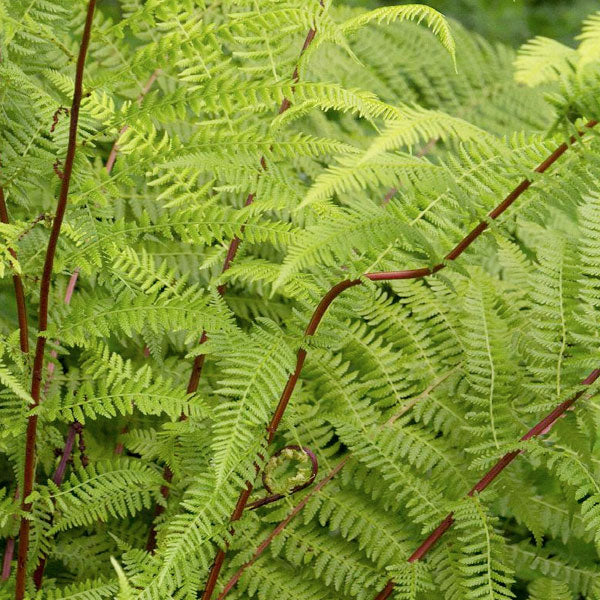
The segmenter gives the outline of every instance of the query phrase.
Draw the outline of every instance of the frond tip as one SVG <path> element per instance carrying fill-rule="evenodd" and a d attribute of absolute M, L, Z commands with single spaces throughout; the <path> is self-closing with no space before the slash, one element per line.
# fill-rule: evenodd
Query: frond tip
<path fill-rule="evenodd" d="M 349 35 L 370 23 L 390 23 L 396 21 L 414 21 L 418 23 L 424 22 L 431 30 L 451 56 L 456 70 L 456 53 L 455 42 L 446 19 L 440 12 L 428 6 L 419 4 L 408 4 L 399 6 L 383 7 L 361 14 L 346 21 L 340 27 L 344 34 Z"/>

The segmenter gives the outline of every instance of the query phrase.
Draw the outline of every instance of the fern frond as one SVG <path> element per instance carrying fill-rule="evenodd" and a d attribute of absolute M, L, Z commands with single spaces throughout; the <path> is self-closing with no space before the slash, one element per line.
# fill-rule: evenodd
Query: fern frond
<path fill-rule="evenodd" d="M 535 86 L 551 82 L 558 81 L 563 73 L 567 72 L 571 65 L 577 61 L 577 53 L 574 49 L 549 38 L 538 36 L 522 46 L 515 61 L 515 77 L 518 82 L 530 86 Z"/>
<path fill-rule="evenodd" d="M 455 62 L 455 44 L 448 23 L 441 13 L 425 5 L 413 4 L 407 4 L 402 6 L 390 7 L 383 7 L 361 14 L 346 21 L 339 26 L 344 34 L 351 34 L 371 22 L 380 23 L 390 23 L 394 21 L 416 21 L 420 24 L 423 20 L 427 26 L 434 34 Z"/>
<path fill-rule="evenodd" d="M 465 591 L 465 598 L 476 598 L 485 597 L 491 600 L 511 598 L 515 597 L 509 588 L 513 581 L 511 570 L 508 565 L 505 556 L 504 540 L 496 529 L 496 521 L 489 514 L 479 498 L 475 497 L 461 503 L 455 513 L 460 540 L 462 545 L 461 550 L 462 557 L 460 561 Z"/>
<path fill-rule="evenodd" d="M 533 582 L 529 588 L 529 600 L 572 600 L 573 596 L 568 586 L 563 582 L 555 580 L 539 579 Z"/>
<path fill-rule="evenodd" d="M 141 464 L 134 459 L 119 458 L 97 463 L 70 475 L 60 489 L 50 481 L 46 498 L 56 503 L 57 513 L 51 533 L 85 525 L 90 525 L 98 520 L 105 521 L 111 518 L 124 518 L 151 507 L 160 497 L 159 489 L 162 479 L 160 472 L 157 468 Z"/>

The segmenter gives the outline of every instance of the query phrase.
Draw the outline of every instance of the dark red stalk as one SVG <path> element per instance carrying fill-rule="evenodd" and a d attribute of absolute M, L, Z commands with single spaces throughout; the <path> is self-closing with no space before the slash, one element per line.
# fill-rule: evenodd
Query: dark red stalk
<path fill-rule="evenodd" d="M 128 129 L 128 125 L 124 125 L 120 131 L 118 137 L 114 142 L 105 166 L 107 173 L 110 174 L 115 164 L 119 149 L 118 143 L 120 138 Z M 64 303 L 69 306 L 80 273 L 79 266 L 73 271 L 65 292 Z M 138 97 L 138 103 L 141 103 L 162 71 L 157 68 L 152 74 L 142 89 L 142 91 Z M 45 393 L 47 393 L 55 367 L 54 363 L 50 362 L 47 367 L 48 373 L 48 377 L 45 387 Z M 123 446 L 120 442 L 115 449 L 115 454 L 120 455 L 123 451 Z M 50 356 L 56 360 L 57 356 L 56 351 L 52 350 Z M 122 433 L 126 433 L 126 429 Z"/>
<path fill-rule="evenodd" d="M 204 363 L 205 355 L 200 354 L 196 357 L 193 367 L 188 388 L 188 393 L 192 393 L 196 391 L 202 368 Z M 235 236 L 231 241 L 223 264 L 221 272 L 224 273 L 229 269 L 235 258 L 241 241 L 239 237 Z M 306 37 L 299 56 L 301 58 L 312 42 L 317 31 L 311 28 Z M 278 114 L 282 114 L 290 108 L 291 104 L 289 98 L 284 98 L 279 109 Z M 297 64 L 294 69 L 292 80 L 295 84 L 299 81 L 299 65 Z M 255 197 L 255 193 L 250 193 L 247 198 L 244 204 L 245 208 L 254 202 Z M 226 284 L 221 284 L 217 289 L 219 294 L 223 296 L 226 290 Z M 260 160 L 260 164 L 263 170 L 267 169 L 266 161 L 263 155 Z M 202 344 L 208 339 L 204 330 L 199 344 Z M 322 0 L 320 5 L 323 6 Z"/>
<path fill-rule="evenodd" d="M 28 324 L 23 282 L 21 276 L 15 272 L 13 275 L 13 287 L 14 287 L 19 329 L 20 348 L 24 355 L 29 355 Z M 12 537 L 7 539 L 3 561 L 1 580 L 7 580 L 10 576 L 11 566 L 15 545 L 15 541 Z M 0 221 L 5 224 L 9 224 L 9 217 L 3 187 L 0 185 Z M 9 248 L 9 252 L 14 259 L 17 260 L 17 255 L 14 249 Z"/>
<path fill-rule="evenodd" d="M 67 465 L 71 457 L 76 436 L 82 430 L 82 424 L 75 422 L 70 426 L 60 460 L 52 480 L 57 486 L 60 486 L 64 480 Z"/>
<path fill-rule="evenodd" d="M 268 547 L 272 542 L 276 536 L 280 534 L 283 530 L 303 509 L 313 496 L 322 490 L 342 469 L 349 460 L 350 455 L 347 455 L 335 466 L 333 470 L 316 485 L 291 511 L 283 521 L 281 521 L 256 549 L 251 559 L 245 563 L 240 568 L 227 583 L 217 600 L 222 600 L 226 597 L 236 584 L 246 569 L 253 565 L 260 556 Z"/>
<path fill-rule="evenodd" d="M 373 281 L 420 279 L 438 272 L 446 267 L 446 263 L 456 259 L 488 228 L 490 220 L 495 220 L 507 210 L 532 184 L 531 180 L 525 179 L 505 197 L 503 201 L 488 214 L 488 219 L 481 222 L 470 232 L 445 256 L 444 261 L 431 267 L 399 271 L 368 273 L 363 276 Z M 271 420 L 267 427 L 267 443 L 271 443 L 276 433 L 301 373 L 307 354 L 305 348 L 300 348 L 297 353 L 296 367 L 287 382 Z M 314 335 L 329 306 L 343 291 L 361 284 L 361 279 L 342 281 L 331 288 L 322 299 L 315 310 L 305 331 L 305 337 Z M 563 143 L 553 152 L 534 170 L 538 173 L 543 173 L 559 159 L 577 139 L 586 133 L 580 130 L 577 135 L 570 138 L 569 143 Z M 210 600 L 216 583 L 215 570 L 220 570 L 225 554 L 221 549 L 209 577 L 212 587 L 207 586 L 202 600 Z M 240 518 L 252 490 L 252 484 L 247 481 L 247 488 L 242 492 L 230 520 L 234 521 Z M 585 126 L 586 130 L 597 126 L 598 121 L 591 120 Z M 381 596 L 381 600 L 389 596 L 390 591 L 386 596 Z"/>
<path fill-rule="evenodd" d="M 563 402 L 521 437 L 519 441 L 526 441 L 548 432 L 557 419 L 565 413 L 583 394 L 585 390 L 581 390 L 571 398 Z M 412 563 L 423 559 L 454 522 L 453 514 L 449 513 L 439 525 L 415 551 L 409 558 L 407 562 Z M 475 493 L 479 493 L 486 489 L 496 478 L 522 451 L 518 450 L 505 454 L 473 487 L 466 496 L 472 497 Z M 374 600 L 384 600 L 390 596 L 394 588 L 394 583 L 390 580 Z M 590 373 L 586 379 L 582 381 L 581 385 L 592 385 L 600 376 L 600 369 L 596 369 Z"/>
<path fill-rule="evenodd" d="M 8 580 L 10 576 L 12 559 L 14 553 L 15 543 L 15 538 L 11 537 L 7 539 L 3 561 L 2 570 L 2 575 L 1 577 L 2 581 Z"/>
<path fill-rule="evenodd" d="M 210 600 L 212 595 L 225 559 L 225 549 L 219 549 L 215 557 L 201 600 Z M 252 483 L 246 482 L 247 488 L 241 494 L 235 509 L 230 519 L 232 522 L 238 520 L 243 513 L 247 502 L 253 488 Z M 237 251 L 240 241 L 237 235 L 232 241 L 229 248 L 224 265 L 223 271 L 228 269 Z M 300 56 L 304 53 L 314 38 L 316 32 L 312 29 L 310 29 L 303 45 Z M 279 114 L 284 113 L 291 105 L 290 101 L 285 97 L 279 109 Z M 251 205 L 254 199 L 254 194 L 250 194 L 247 199 L 245 205 Z M 296 66 L 293 75 L 294 82 L 298 82 L 298 66 Z M 225 286 L 221 285 L 218 290 L 221 295 L 225 292 Z M 266 165 L 264 157 L 261 157 L 261 166 L 265 169 Z M 201 355 L 202 365 L 204 361 L 204 355 Z M 235 533 L 232 527 L 231 534 Z M 198 372 L 198 379 L 200 375 Z"/>
<path fill-rule="evenodd" d="M 571 398 L 563 402 L 521 437 L 519 441 L 526 441 L 548 432 L 559 417 L 563 415 L 583 394 L 585 390 L 581 390 Z M 466 495 L 470 497 L 485 490 L 496 478 L 522 451 L 518 450 L 507 453 L 479 480 Z M 421 560 L 453 523 L 453 517 L 451 512 L 411 556 L 407 562 L 413 562 Z M 589 386 L 600 377 L 600 369 L 596 369 L 589 374 L 587 378 L 582 381 L 581 385 Z"/>
<path fill-rule="evenodd" d="M 75 421 L 70 427 L 66 438 L 65 443 L 59 463 L 52 479 L 52 480 L 58 487 L 63 483 L 67 466 L 71 458 L 76 436 L 82 429 L 82 425 Z M 41 590 L 45 567 L 47 560 L 47 555 L 43 554 L 33 575 L 34 584 L 37 590 Z"/>
<path fill-rule="evenodd" d="M 114 166 L 119 151 L 118 142 L 120 137 L 128 130 L 128 126 L 124 125 L 120 131 L 118 136 L 113 145 L 105 166 L 107 173 L 110 174 Z M 80 271 L 78 267 L 72 273 L 66 290 L 64 300 L 65 305 L 69 305 L 77 283 Z M 149 91 L 160 73 L 160 69 L 156 69 L 146 83 L 137 99 L 140 104 Z M 34 575 L 34 579 L 38 590 L 41 585 L 46 560 L 43 556 Z M 44 395 L 47 394 L 54 373 L 55 365 L 53 362 L 49 362 L 47 367 L 48 375 L 44 390 Z M 83 450 L 81 450 L 81 458 L 83 466 L 87 466 L 88 459 Z M 123 450 L 123 446 L 120 442 L 115 449 L 115 454 L 120 455 Z M 53 359 L 57 358 L 56 350 L 52 350 L 50 354 Z M 52 129 L 53 130 L 58 119 L 57 113 L 55 115 L 55 122 Z M 168 489 L 164 485 L 161 491 Z M 82 428 L 81 424 L 77 424 L 79 428 Z M 157 511 L 163 507 L 158 506 Z M 80 440 L 82 435 L 82 430 L 80 433 Z M 65 446 L 65 448 L 68 442 L 68 437 Z M 84 444 L 80 441 L 80 446 Z"/>
<path fill-rule="evenodd" d="M 84 29 L 77 61 L 75 83 L 70 117 L 69 138 L 57 208 L 50 235 L 44 263 L 40 287 L 40 300 L 38 324 L 38 334 L 32 374 L 31 395 L 35 406 L 39 405 L 47 330 L 49 296 L 54 258 L 67 203 L 76 149 L 79 114 L 82 95 L 84 65 L 90 38 L 96 0 L 89 0 Z M 22 509 L 26 514 L 32 509 L 28 499 L 33 489 L 35 473 L 37 421 L 37 415 L 31 415 L 28 419 L 26 438 Z M 30 520 L 24 516 L 21 520 L 16 579 L 15 600 L 23 600 L 25 594 L 29 546 Z"/>
<path fill-rule="evenodd" d="M 107 173 L 110 174 L 114 166 L 118 154 L 119 148 L 118 143 L 120 138 L 128 129 L 128 125 L 124 125 L 120 131 L 118 137 L 114 142 L 105 166 Z M 160 69 L 156 69 L 149 78 L 138 97 L 138 103 L 141 103 L 162 71 Z M 79 274 L 79 266 L 74 271 L 70 279 L 66 292 L 64 301 L 67 306 L 70 302 Z M 53 356 L 55 359 L 56 355 L 54 352 Z M 51 363 L 48 366 L 50 370 Z"/>
<path fill-rule="evenodd" d="M 28 325 L 24 289 L 21 276 L 17 273 L 13 273 L 13 281 L 17 310 L 19 330 L 20 348 L 24 354 L 29 354 Z M 9 219 L 5 197 L 3 187 L 0 185 L 0 221 L 5 224 L 9 224 Z M 9 247 L 10 254 L 17 261 L 17 256 L 15 250 Z"/>
<path fill-rule="evenodd" d="M 77 432 L 81 433 L 83 426 L 79 423 L 75 421 L 70 427 L 66 438 L 61 460 L 53 478 L 53 481 L 60 486 L 64 478 L 67 462 L 71 455 L 75 436 Z M 76 268 L 72 274 L 65 291 L 64 302 L 67 306 L 69 305 L 79 276 L 79 268 Z M 41 588 L 47 557 L 43 554 L 33 576 L 35 585 L 38 590 Z M 47 376 L 43 393 L 45 398 L 47 395 L 53 378 L 55 367 L 55 362 L 49 361 L 47 365 Z M 58 355 L 56 350 L 51 350 L 50 356 L 54 361 Z M 83 467 L 87 466 L 87 460 L 82 460 Z"/>

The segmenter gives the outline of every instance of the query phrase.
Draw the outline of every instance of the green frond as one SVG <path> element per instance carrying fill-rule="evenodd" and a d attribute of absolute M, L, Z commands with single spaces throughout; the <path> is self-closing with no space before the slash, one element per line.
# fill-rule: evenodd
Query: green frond
<path fill-rule="evenodd" d="M 574 496 L 578 503 L 582 520 L 586 529 L 594 534 L 595 545 L 600 548 L 600 487 L 596 479 L 595 470 L 585 456 L 581 456 L 575 449 L 565 446 L 559 445 L 553 453 L 549 453 L 547 449 L 540 447 L 534 449 L 535 453 L 546 459 L 547 468 L 552 471 L 563 484 L 571 486 L 574 491 Z"/>
<path fill-rule="evenodd" d="M 562 75 L 569 70 L 571 65 L 577 61 L 577 52 L 568 46 L 549 38 L 538 36 L 522 46 L 515 61 L 515 77 L 518 82 L 530 86 L 535 86 L 552 82 L 559 81 Z"/>
<path fill-rule="evenodd" d="M 437 167 L 426 160 L 413 157 L 408 155 L 388 153 L 378 155 L 376 159 L 360 156 L 337 157 L 337 165 L 332 165 L 324 172 L 319 174 L 300 205 L 301 208 L 329 200 L 333 195 L 343 198 L 345 194 L 367 189 L 374 189 L 381 188 L 388 190 L 401 182 L 407 177 L 419 176 Z M 381 196 L 383 200 L 384 192 Z"/>
<path fill-rule="evenodd" d="M 518 383 L 519 372 L 515 372 L 514 361 L 514 355 L 511 351 L 510 331 L 507 325 L 508 317 L 497 294 L 483 274 L 474 274 L 472 282 L 465 295 L 464 306 L 463 338 L 466 342 L 464 367 L 466 379 L 465 401 L 473 408 L 466 416 L 469 423 L 467 430 L 474 436 L 482 436 L 491 447 L 500 448 L 501 444 L 509 442 L 518 437 L 519 428 L 515 426 L 510 405 L 514 388 Z M 481 444 L 477 444 L 470 449 L 479 453 L 483 450 Z"/>
<path fill-rule="evenodd" d="M 481 139 L 487 137 L 487 133 L 479 128 L 463 120 L 435 111 L 423 109 L 419 107 L 402 107 L 397 117 L 386 121 L 385 128 L 380 135 L 376 137 L 362 157 L 364 161 L 372 160 L 383 153 L 399 149 L 406 146 L 413 147 L 420 142 L 424 144 L 430 140 L 436 140 L 447 141 L 453 139 L 462 140 Z"/>
<path fill-rule="evenodd" d="M 111 556 L 111 562 L 117 574 L 118 579 L 119 583 L 119 594 L 115 597 L 119 600 L 134 600 L 135 594 L 123 570 L 117 561 Z"/>
<path fill-rule="evenodd" d="M 257 434 L 269 420 L 278 392 L 284 387 L 287 376 L 292 370 L 294 362 L 294 356 L 278 328 L 273 324 L 263 319 L 259 326 L 254 329 L 248 337 L 241 335 L 235 342 L 230 336 L 226 340 L 216 340 L 216 352 L 225 356 L 220 363 L 223 378 L 219 383 L 216 393 L 233 399 L 221 403 L 213 415 L 217 423 L 214 429 L 213 445 L 215 472 L 218 484 L 226 480 L 234 470 L 240 455 L 247 455 L 249 447 L 256 447 Z"/>
<path fill-rule="evenodd" d="M 181 414 L 188 416 L 192 413 L 199 414 L 193 403 L 190 395 L 186 393 L 182 386 L 155 373 L 149 364 L 135 368 L 130 360 L 126 361 L 117 353 L 111 353 L 105 345 L 88 349 L 84 354 L 81 366 L 79 386 L 55 403 L 49 399 L 37 410 L 47 418 L 53 420 L 57 418 L 67 421 L 78 421 L 82 423 L 102 417 L 114 417 L 118 414 L 131 415 L 135 410 L 139 410 L 141 414 L 152 415 L 168 414 L 172 420 L 179 418 Z"/>
<path fill-rule="evenodd" d="M 442 14 L 428 6 L 416 4 L 406 4 L 401 6 L 389 7 L 383 7 L 362 14 L 345 21 L 340 27 L 344 34 L 350 34 L 372 22 L 379 23 L 388 23 L 396 21 L 415 21 L 419 23 L 424 21 L 427 27 L 431 30 L 451 56 L 455 63 L 455 44 L 448 23 Z"/>
<path fill-rule="evenodd" d="M 560 581 L 549 579 L 536 579 L 529 587 L 529 600 L 573 600 L 573 595 L 566 583 Z"/>
<path fill-rule="evenodd" d="M 597 573 L 593 565 L 581 564 L 573 564 L 567 557 L 557 556 L 549 556 L 549 552 L 540 552 L 540 550 L 526 544 L 509 546 L 508 551 L 516 570 L 517 575 L 522 575 L 530 579 L 536 579 L 541 577 L 545 580 L 553 580 L 565 583 L 576 594 L 581 594 L 585 597 L 594 597 L 594 589 L 598 583 Z"/>
<path fill-rule="evenodd" d="M 41 598 L 49 600 L 101 600 L 105 598 L 114 598 L 118 588 L 116 582 L 100 579 L 90 580 L 53 589 L 46 589 L 35 597 L 36 599 Z"/>
<path fill-rule="evenodd" d="M 597 59 L 600 48 L 600 13 L 595 13 L 586 19 L 583 24 L 582 32 L 577 38 L 580 43 L 577 51 L 581 58 L 584 64 L 591 62 Z"/>
<path fill-rule="evenodd" d="M 412 563 L 405 563 L 390 566 L 389 571 L 395 583 L 395 592 L 397 597 L 402 600 L 416 600 L 425 592 L 430 592 L 434 589 L 431 580 L 431 574 L 426 565 L 420 562 Z"/>
<path fill-rule="evenodd" d="M 80 526 L 92 524 L 98 520 L 105 521 L 111 518 L 125 518 L 151 506 L 160 497 L 161 473 L 156 467 L 140 464 L 134 459 L 117 458 L 109 461 L 100 462 L 81 469 L 71 475 L 60 488 L 50 482 L 45 499 L 55 502 L 57 512 L 51 532 L 56 532 Z"/>
<path fill-rule="evenodd" d="M 24 380 L 24 374 L 22 371 L 22 366 L 17 362 L 12 362 L 7 364 L 2 360 L 9 346 L 5 341 L 0 338 L 0 383 L 4 389 L 0 388 L 0 391 L 4 394 L 9 394 L 20 399 L 21 402 L 26 406 L 33 404 L 31 396 L 26 389 L 26 384 Z"/>
<path fill-rule="evenodd" d="M 167 289 L 163 289 L 151 295 L 133 293 L 126 289 L 117 298 L 99 295 L 91 303 L 82 293 L 74 300 L 69 309 L 62 309 L 62 313 L 49 329 L 49 335 L 60 336 L 62 342 L 73 345 L 88 346 L 96 338 L 106 337 L 116 330 L 128 336 L 148 330 L 152 332 L 161 333 L 168 331 L 185 331 L 191 340 L 204 329 L 213 331 L 230 327 L 229 317 L 222 308 L 212 303 L 200 289 L 190 287 L 180 293 L 175 293 Z"/>
<path fill-rule="evenodd" d="M 409 536 L 393 513 L 385 511 L 365 495 L 357 493 L 350 489 L 332 490 L 331 487 L 312 499 L 304 512 L 305 523 L 314 515 L 321 526 L 325 526 L 333 533 L 339 532 L 346 541 L 356 540 L 360 549 L 364 551 L 367 557 L 381 569 L 400 561 L 406 556 L 410 548 L 408 540 Z"/>
<path fill-rule="evenodd" d="M 355 545 L 344 540 L 338 540 L 323 536 L 319 534 L 318 528 L 304 526 L 297 529 L 288 529 L 283 535 L 276 553 L 282 555 L 296 568 L 309 565 L 312 569 L 316 578 L 322 580 L 325 585 L 333 589 L 335 593 L 366 600 L 372 597 L 373 590 L 381 588 L 385 585 L 385 574 L 378 570 L 365 559 L 359 549 Z"/>
<path fill-rule="evenodd" d="M 491 517 L 479 498 L 475 497 L 460 503 L 455 512 L 456 526 L 461 546 L 460 568 L 463 575 L 464 598 L 487 598 L 491 600 L 511 598 L 516 597 L 509 589 L 513 581 L 512 572 L 507 563 L 503 537 L 498 533 L 496 527 L 497 521 Z"/>
<path fill-rule="evenodd" d="M 19 514 L 19 508 L 18 503 L 15 499 L 11 498 L 7 489 L 0 489 L 0 529 L 4 530 L 9 520 Z"/>
<path fill-rule="evenodd" d="M 40 281 L 64 175 L 78 49 L 86 17 L 86 1 L 0 0 L 0 130 L 1 182 L 10 222 L 0 227 L 0 547 L 16 541 L 21 517 L 31 520 L 26 596 L 40 600 L 79 599 L 193 600 L 202 594 L 219 549 L 228 550 L 212 598 L 258 550 L 263 553 L 247 567 L 229 597 L 241 600 L 371 600 L 392 580 L 396 598 L 413 600 L 600 599 L 599 384 L 584 388 L 580 381 L 600 364 L 600 141 L 586 122 L 600 117 L 599 13 L 585 21 L 577 49 L 537 37 L 518 52 L 470 32 L 426 5 L 406 4 L 369 9 L 358 2 L 306 0 L 120 0 L 97 4 L 85 65 L 75 161 L 50 280 L 48 328 L 39 335 Z M 288 495 L 298 465 L 289 446 L 309 447 L 318 460 L 316 486 Z M 517 442 L 535 422 L 577 392 L 577 404 L 535 441 Z M 476 480 L 508 450 L 520 455 L 480 496 L 464 499 Z M 456 521 L 423 561 L 406 561 L 449 512 Z M 28 418 L 36 427 L 32 507 L 21 514 L 23 472 L 33 464 Z M 36 341 L 45 341 L 39 402 L 33 408 L 29 392 Z M 372 281 L 364 274 L 429 268 L 446 267 L 419 279 Z M 239 511 L 238 497 L 251 484 L 249 503 L 266 498 L 277 487 L 285 497 L 252 510 Z M 322 314 L 324 294 L 341 281 L 360 279 Z M 22 305 L 14 301 L 19 281 L 24 284 L 30 352 L 24 352 Z M 15 557 L 0 588 L 1 600 L 15 598 Z M 42 590 L 36 591 L 30 576 L 43 558 L 46 564 Z M 266 538 L 306 497 L 306 504 L 275 538 Z M 277 427 L 266 430 L 281 399 L 288 402 Z"/>

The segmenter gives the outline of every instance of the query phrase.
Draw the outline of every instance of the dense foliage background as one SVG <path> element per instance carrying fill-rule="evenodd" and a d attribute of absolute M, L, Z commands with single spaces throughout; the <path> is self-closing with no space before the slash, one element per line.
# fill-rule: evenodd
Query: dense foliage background
<path fill-rule="evenodd" d="M 595 8 L 588 3 L 439 2 L 452 20 L 427 6 L 317 0 L 117 0 L 79 0 L 0 0 L 0 552 L 0 600 L 224 600 L 383 600 L 393 594 L 397 600 L 600 600 L 600 135 L 600 11 L 588 17 L 576 41 L 574 21 Z M 567 42 L 539 37 L 516 49 L 531 34 L 552 35 Z"/>
<path fill-rule="evenodd" d="M 489 39 L 494 39 L 516 46 L 536 35 L 541 35 L 572 44 L 574 35 L 578 32 L 582 19 L 597 9 L 597 2 L 593 0 L 431 0 L 430 5 L 448 16 L 453 17 L 469 28 L 479 32 Z M 367 0 L 371 5 L 380 4 L 392 4 L 391 0 Z M 355 0 L 355 5 L 360 5 L 362 0 Z"/>
<path fill-rule="evenodd" d="M 446 15 L 455 19 L 467 27 L 484 35 L 486 39 L 502 41 L 516 47 L 536 35 L 541 35 L 572 44 L 574 35 L 578 32 L 583 19 L 597 9 L 597 0 L 430 0 L 429 5 Z M 374 8 L 378 6 L 393 5 L 392 0 L 349 0 L 346 5 Z M 118 0 L 106 0 L 102 9 L 113 15 L 118 14 Z"/>

